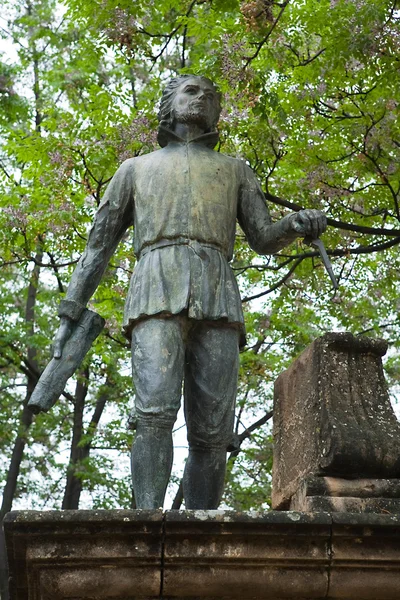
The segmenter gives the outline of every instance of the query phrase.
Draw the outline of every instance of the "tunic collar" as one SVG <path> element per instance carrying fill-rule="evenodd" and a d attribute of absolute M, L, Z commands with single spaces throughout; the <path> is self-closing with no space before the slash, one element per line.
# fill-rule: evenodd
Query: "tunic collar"
<path fill-rule="evenodd" d="M 188 143 L 198 143 L 206 146 L 212 149 L 215 147 L 219 140 L 219 135 L 218 131 L 209 132 L 192 139 L 188 142 L 180 137 L 175 132 L 160 125 L 158 132 L 158 142 L 162 148 L 168 145 L 169 142 Z"/>

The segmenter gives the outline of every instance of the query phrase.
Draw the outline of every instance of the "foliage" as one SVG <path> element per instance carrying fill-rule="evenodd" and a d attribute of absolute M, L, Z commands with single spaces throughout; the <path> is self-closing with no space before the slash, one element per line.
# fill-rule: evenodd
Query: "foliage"
<path fill-rule="evenodd" d="M 116 477 L 116 471 L 127 471 L 131 434 L 124 430 L 132 394 L 127 346 L 119 331 L 123 301 L 134 264 L 129 234 L 116 252 L 92 304 L 107 320 L 106 330 L 94 346 L 81 374 L 50 413 L 27 421 L 24 409 L 32 387 L 49 357 L 49 346 L 57 324 L 57 306 L 85 243 L 90 222 L 112 174 L 123 160 L 155 149 L 156 109 L 162 86 L 171 75 L 187 72 L 209 75 L 221 89 L 223 104 L 220 151 L 245 159 L 256 172 L 266 192 L 274 220 L 303 206 L 325 209 L 331 226 L 324 238 L 340 283 L 340 293 L 332 295 L 329 279 L 316 252 L 300 241 L 273 257 L 258 257 L 248 248 L 239 230 L 233 267 L 239 279 L 247 317 L 248 347 L 242 354 L 238 402 L 237 435 L 270 411 L 273 379 L 317 336 L 334 328 L 387 337 L 392 347 L 386 370 L 391 386 L 400 380 L 398 298 L 400 224 L 399 35 L 399 13 L 393 0 L 245 0 L 145 0 L 67 0 L 61 5 L 52 0 L 3 2 L 8 25 L 1 30 L 4 39 L 15 44 L 16 59 L 4 55 L 0 64 L 0 202 L 1 306 L 0 355 L 2 400 L 0 481 L 6 483 L 18 439 L 23 444 L 13 506 L 59 507 L 66 502 L 66 464 L 69 452 L 77 502 L 83 489 L 85 506 L 131 506 L 129 475 Z M 237 508 L 267 507 L 270 485 L 271 441 L 267 423 L 245 438 L 229 472 L 225 504 Z"/>

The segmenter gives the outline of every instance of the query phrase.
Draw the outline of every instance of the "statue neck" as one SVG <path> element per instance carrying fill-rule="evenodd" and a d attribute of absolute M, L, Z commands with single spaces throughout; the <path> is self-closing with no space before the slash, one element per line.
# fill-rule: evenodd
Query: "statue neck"
<path fill-rule="evenodd" d="M 176 123 L 172 131 L 183 140 L 188 141 L 199 137 L 205 133 L 205 130 L 195 124 L 189 123 Z"/>

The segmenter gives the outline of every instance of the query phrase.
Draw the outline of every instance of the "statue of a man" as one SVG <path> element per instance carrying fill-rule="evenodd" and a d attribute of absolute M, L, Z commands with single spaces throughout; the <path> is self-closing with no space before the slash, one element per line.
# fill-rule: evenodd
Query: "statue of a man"
<path fill-rule="evenodd" d="M 239 347 L 244 341 L 244 323 L 237 283 L 229 264 L 232 257 L 237 219 L 251 247 L 260 254 L 274 254 L 300 236 L 318 237 L 326 228 L 326 217 L 318 210 L 303 210 L 272 224 L 263 192 L 251 169 L 242 161 L 213 151 L 218 139 L 216 128 L 221 108 L 219 95 L 213 83 L 207 78 L 185 75 L 171 80 L 164 91 L 160 105 L 158 138 L 160 150 L 124 161 L 109 184 L 94 221 L 85 250 L 72 277 L 65 299 L 60 304 L 61 323 L 55 339 L 54 356 L 59 357 L 72 329 L 99 283 L 110 258 L 128 227 L 134 225 L 134 245 L 137 261 L 125 306 L 124 329 L 132 344 L 132 360 L 137 428 L 132 454 L 133 485 L 137 507 L 150 509 L 162 506 L 171 470 L 173 456 L 172 429 L 180 406 L 183 383 L 189 450 L 183 481 L 185 504 L 187 509 L 213 509 L 218 507 L 223 490 L 227 449 L 232 437 L 239 359 Z"/>

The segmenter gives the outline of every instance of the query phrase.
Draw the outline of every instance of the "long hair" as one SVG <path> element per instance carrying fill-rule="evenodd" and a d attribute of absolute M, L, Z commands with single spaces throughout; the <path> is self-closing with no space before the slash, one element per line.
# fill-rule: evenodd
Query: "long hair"
<path fill-rule="evenodd" d="M 214 109 L 212 117 L 211 128 L 204 133 L 208 133 L 216 130 L 221 110 L 221 106 L 220 102 L 221 96 L 218 90 L 212 81 L 205 77 L 186 74 L 171 79 L 163 90 L 158 116 L 159 126 L 169 129 L 172 129 L 174 122 L 174 117 L 172 107 L 173 101 L 178 88 L 180 87 L 185 80 L 192 79 L 201 79 L 210 83 L 215 93 Z M 165 146 L 165 144 L 162 133 L 160 136 L 160 128 L 158 134 L 158 140 L 161 146 Z"/>

